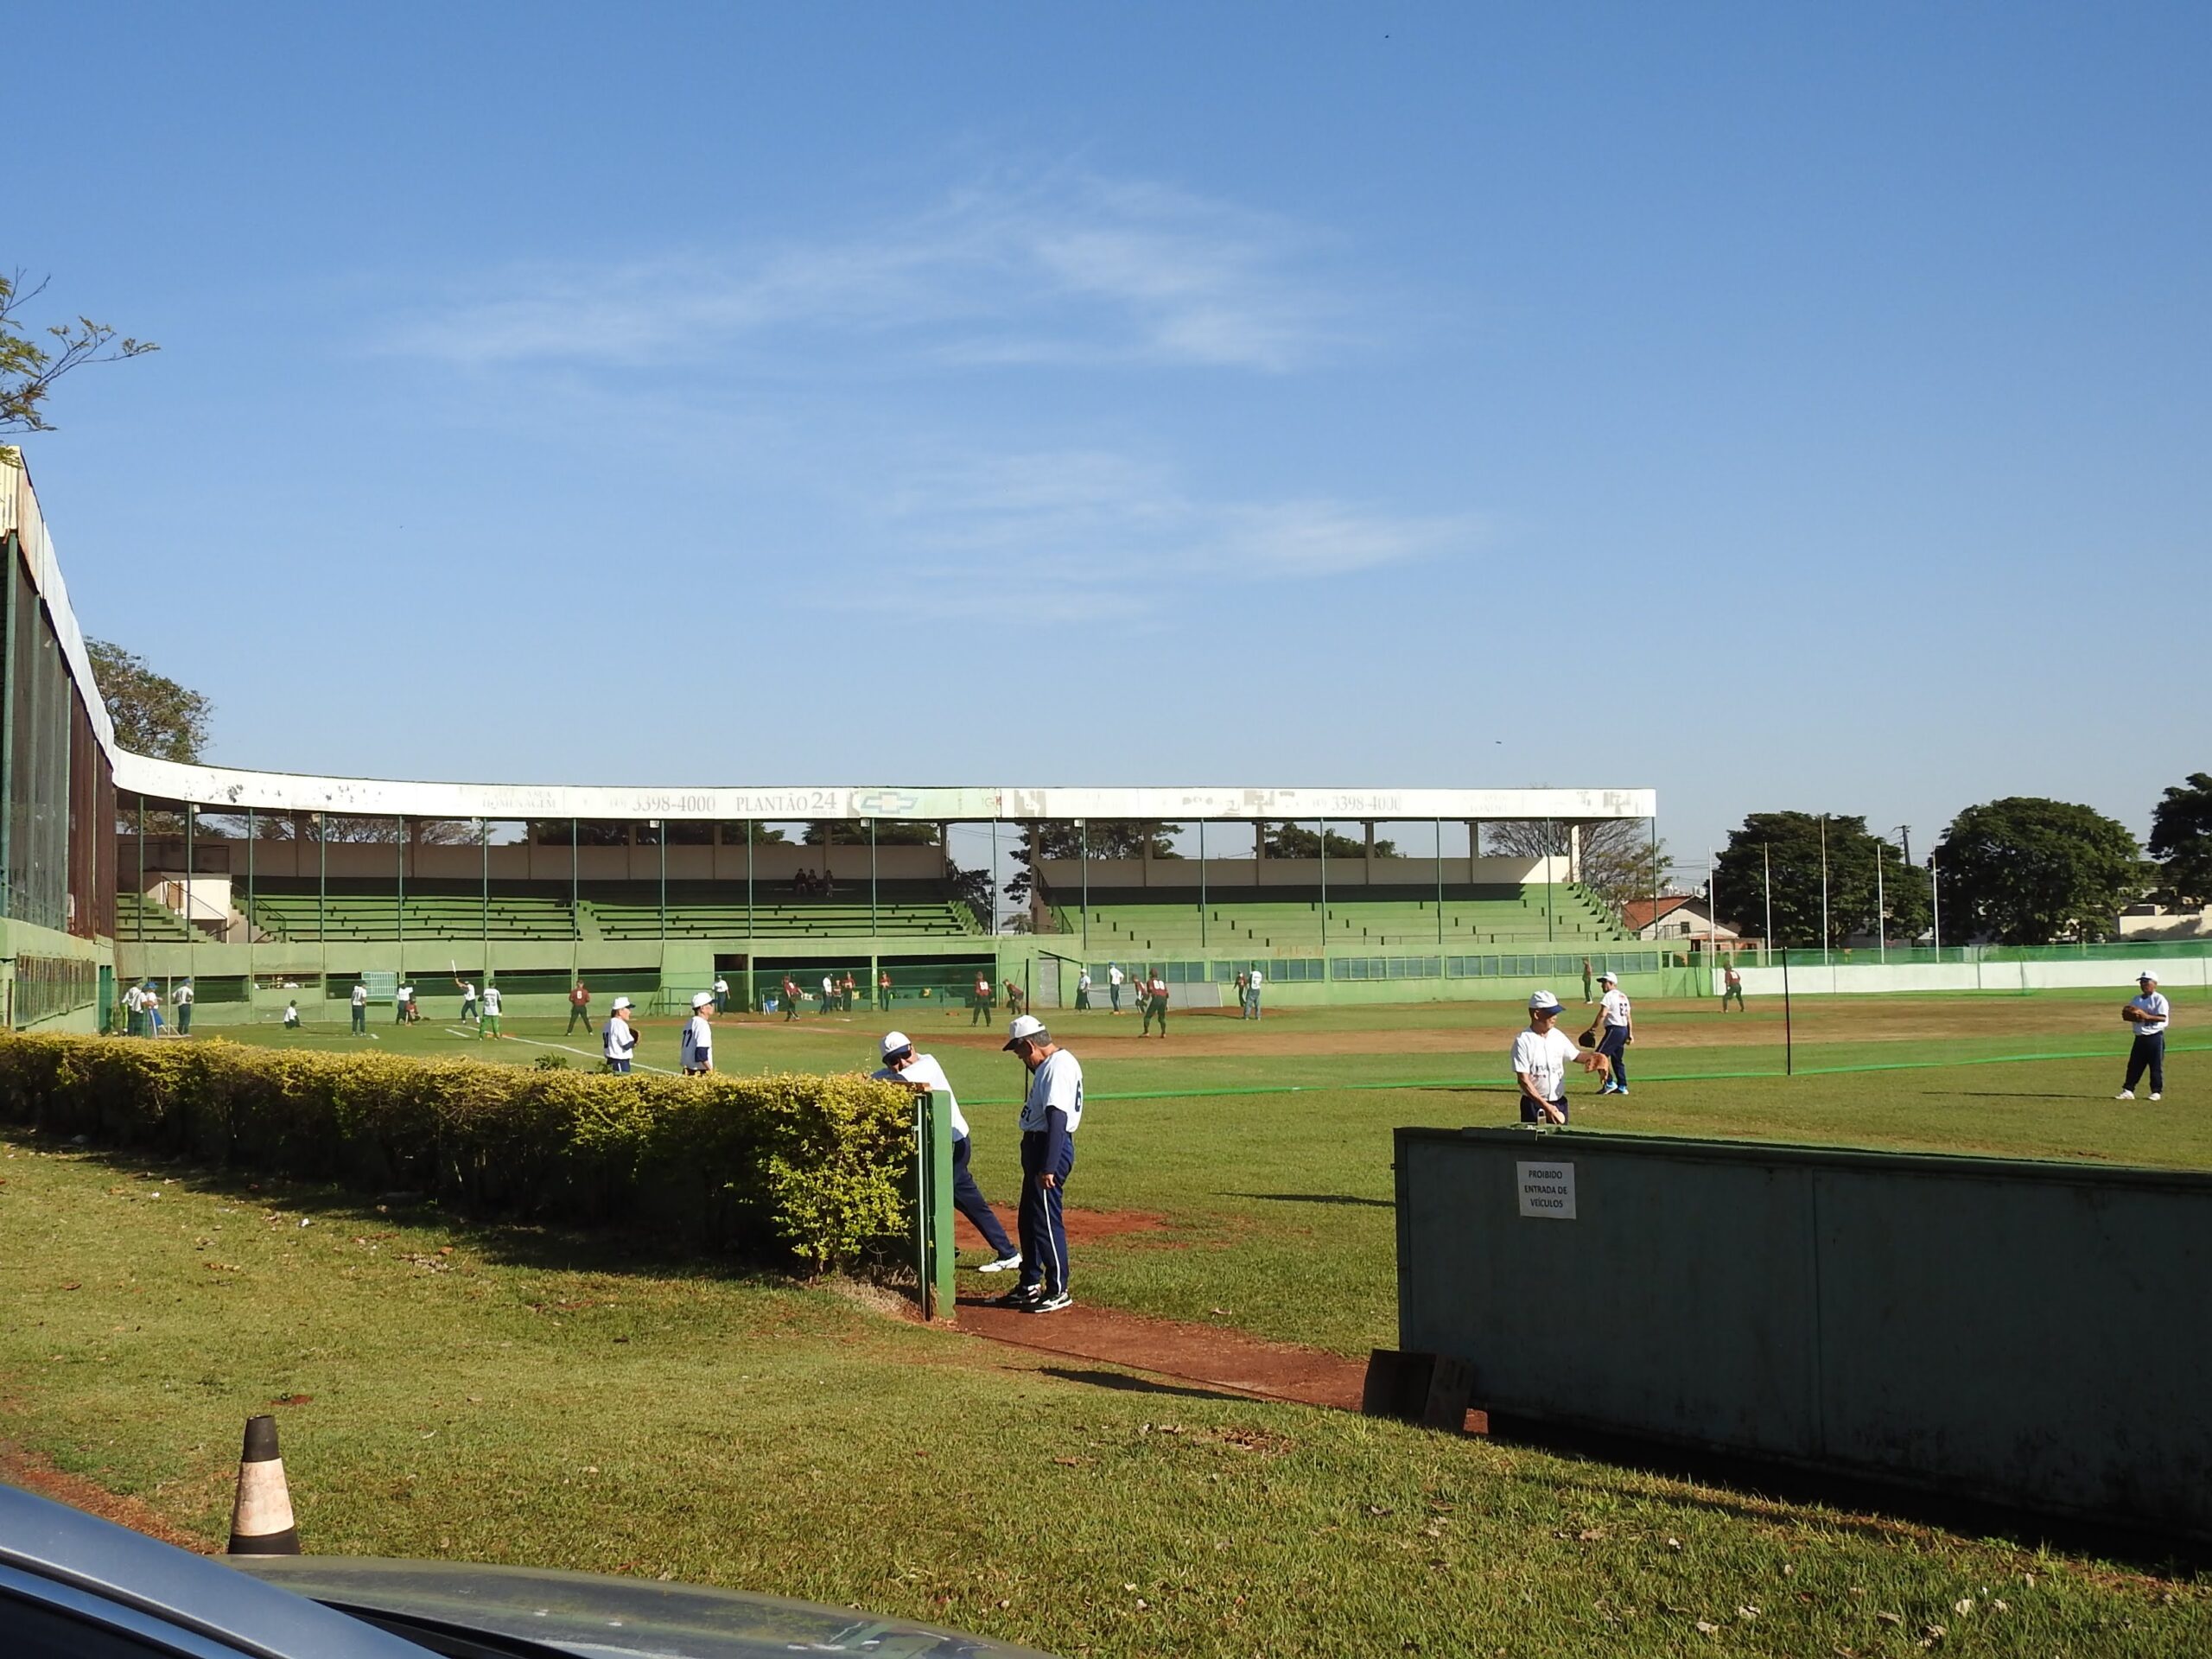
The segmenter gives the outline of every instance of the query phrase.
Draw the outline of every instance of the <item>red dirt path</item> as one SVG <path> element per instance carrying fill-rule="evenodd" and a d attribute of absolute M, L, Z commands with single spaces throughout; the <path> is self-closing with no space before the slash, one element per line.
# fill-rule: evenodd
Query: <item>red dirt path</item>
<path fill-rule="evenodd" d="M 1051 1315 L 1034 1315 L 992 1305 L 982 1294 L 958 1299 L 956 1322 L 961 1332 L 1028 1351 L 1138 1370 L 1197 1387 L 1315 1406 L 1356 1410 L 1360 1406 L 1365 1369 L 1363 1362 L 1320 1351 L 1274 1343 L 1230 1330 L 1077 1306 Z"/>

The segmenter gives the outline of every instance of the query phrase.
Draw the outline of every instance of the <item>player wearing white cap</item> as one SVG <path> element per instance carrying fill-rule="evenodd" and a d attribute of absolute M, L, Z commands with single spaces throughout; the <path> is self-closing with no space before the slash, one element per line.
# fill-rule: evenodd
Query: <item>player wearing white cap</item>
<path fill-rule="evenodd" d="M 684 1075 L 705 1075 L 712 1072 L 712 1034 L 709 1014 L 715 1003 L 712 992 L 702 991 L 695 994 L 691 1000 L 692 1014 L 683 1030 L 680 1040 L 680 1066 Z"/>
<path fill-rule="evenodd" d="M 1075 1057 L 1054 1042 L 1042 1021 L 1025 1014 L 1012 1021 L 1004 1051 L 1016 1053 L 1032 1075 L 1020 1119 L 1024 1184 L 1018 1214 L 1022 1282 L 1000 1300 L 1005 1305 L 1039 1313 L 1057 1312 L 1071 1305 L 1063 1205 L 1065 1188 L 1074 1162 L 1074 1135 L 1081 1122 L 1084 1097 L 1082 1070 Z"/>
<path fill-rule="evenodd" d="M 873 1075 L 878 1079 L 924 1086 L 944 1100 L 948 1110 L 953 1139 L 954 1205 L 981 1233 L 995 1256 L 978 1269 L 984 1273 L 999 1273 L 1020 1268 L 1023 1259 L 985 1199 L 969 1171 L 971 1147 L 969 1128 L 940 1063 L 932 1057 L 917 1052 L 906 1033 L 895 1031 L 886 1033 L 880 1042 L 881 1069 Z"/>
<path fill-rule="evenodd" d="M 2139 992 L 2122 1009 L 2123 1017 L 2133 1026 L 2134 1033 L 2123 1089 L 2114 1098 L 2123 1101 L 2133 1100 L 2133 1090 L 2147 1069 L 2151 1088 L 2150 1101 L 2160 1101 L 2163 1090 L 2163 1060 L 2171 1010 L 2169 1001 L 2157 990 L 2157 976 L 2147 971 L 2139 976 Z"/>
<path fill-rule="evenodd" d="M 498 1039 L 501 1038 L 502 993 L 495 984 L 487 983 L 481 992 L 479 1026 L 480 1039 Z"/>
<path fill-rule="evenodd" d="M 1565 1123 L 1569 1120 L 1564 1079 L 1567 1068 L 1577 1057 L 1576 1044 L 1555 1027 L 1563 1007 L 1550 992 L 1540 989 L 1529 1001 L 1529 1028 L 1516 1035 L 1511 1052 L 1511 1063 L 1521 1091 L 1520 1120 L 1528 1123 Z"/>
<path fill-rule="evenodd" d="M 619 996 L 614 999 L 602 1032 L 603 1053 L 609 1072 L 626 1075 L 632 1071 L 632 1054 L 639 1041 L 638 1034 L 629 1021 L 633 1004 L 627 996 Z"/>
<path fill-rule="evenodd" d="M 1610 969 L 1599 975 L 1599 983 L 1604 987 L 1598 1014 L 1594 1016 L 1589 1033 L 1596 1038 L 1596 1050 L 1610 1062 L 1607 1080 L 1599 1093 L 1626 1096 L 1629 1092 L 1624 1049 L 1632 1040 L 1632 1009 L 1630 998 L 1619 990 L 1617 975 Z"/>

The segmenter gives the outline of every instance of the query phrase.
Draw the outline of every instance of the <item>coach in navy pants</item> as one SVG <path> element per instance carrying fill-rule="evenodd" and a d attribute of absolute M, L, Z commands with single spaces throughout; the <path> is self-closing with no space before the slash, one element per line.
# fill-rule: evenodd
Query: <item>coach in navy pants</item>
<path fill-rule="evenodd" d="M 1075 1160 L 1073 1138 L 1083 1116 L 1082 1069 L 1073 1055 L 1054 1043 L 1041 1020 L 1025 1014 L 1013 1020 L 1004 1048 L 1020 1057 L 1032 1075 L 1020 1119 L 1023 1190 L 1018 1214 L 1021 1254 L 1021 1283 L 1001 1300 L 1006 1305 L 1039 1314 L 1057 1312 L 1071 1305 L 1070 1270 L 1063 1209 L 1065 1188 Z"/>
<path fill-rule="evenodd" d="M 2164 1056 L 2171 1011 L 2168 1001 L 2158 990 L 2156 976 L 2146 972 L 2139 977 L 2139 993 L 2126 1005 L 2125 1014 L 2134 1024 L 2134 1033 L 2122 1090 L 2115 1098 L 2125 1101 L 2134 1099 L 2133 1090 L 2147 1070 L 2152 1101 L 2160 1100 L 2164 1084 Z"/>

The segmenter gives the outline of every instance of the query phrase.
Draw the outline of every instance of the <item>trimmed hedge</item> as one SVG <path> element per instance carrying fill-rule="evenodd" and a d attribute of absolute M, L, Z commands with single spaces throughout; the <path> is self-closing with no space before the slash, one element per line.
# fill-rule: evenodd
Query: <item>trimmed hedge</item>
<path fill-rule="evenodd" d="M 823 1270 L 897 1247 L 912 1225 L 912 1106 L 909 1091 L 855 1075 L 701 1078 L 538 1071 L 485 1064 L 267 1050 L 218 1040 L 163 1043 L 105 1038 L 25 1035 L 0 1038 L 0 1119 L 41 1131 L 377 1191 L 407 1190 L 435 1196 L 473 1215 L 635 1225 L 690 1243 Z"/>

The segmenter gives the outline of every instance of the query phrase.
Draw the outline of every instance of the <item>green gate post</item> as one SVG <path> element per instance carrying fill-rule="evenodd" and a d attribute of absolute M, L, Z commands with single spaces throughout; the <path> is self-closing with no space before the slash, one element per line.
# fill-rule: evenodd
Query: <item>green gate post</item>
<path fill-rule="evenodd" d="M 955 1306 L 955 1249 L 953 1224 L 952 1139 L 949 1103 L 938 1102 L 932 1090 L 917 1088 L 918 1167 L 916 1217 L 918 1293 L 925 1319 L 951 1319 Z"/>

